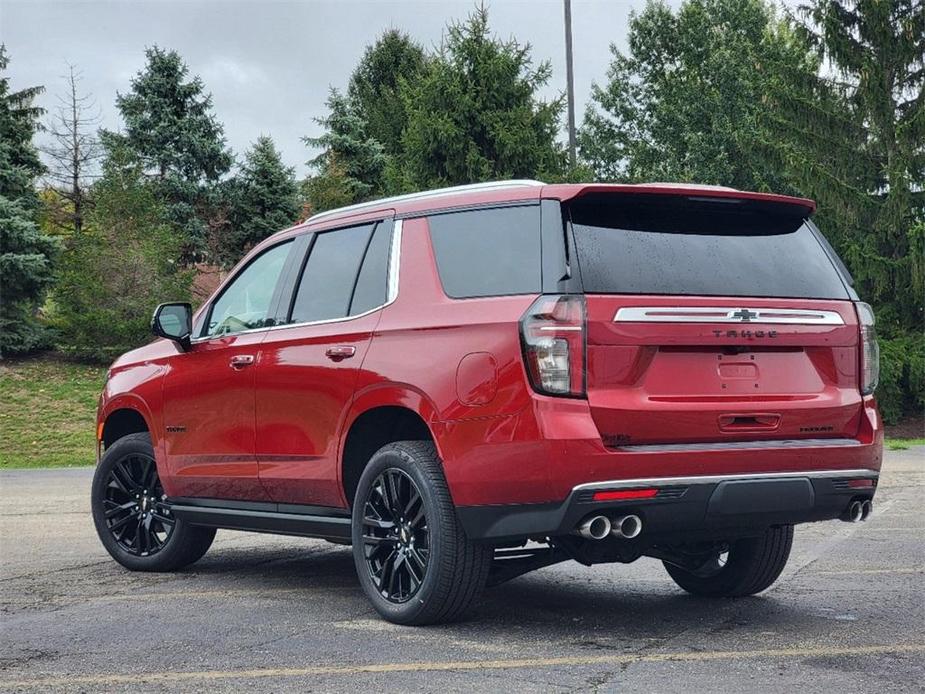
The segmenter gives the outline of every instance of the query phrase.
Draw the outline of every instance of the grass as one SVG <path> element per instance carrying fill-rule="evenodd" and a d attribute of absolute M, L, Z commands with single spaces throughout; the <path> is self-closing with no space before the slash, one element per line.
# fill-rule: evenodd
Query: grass
<path fill-rule="evenodd" d="M 888 450 L 906 450 L 912 446 L 925 446 L 925 438 L 913 438 L 911 439 L 888 439 L 884 442 Z"/>
<path fill-rule="evenodd" d="M 17 468 L 79 466 L 93 464 L 95 459 L 95 416 L 98 396 L 105 380 L 106 368 L 64 361 L 51 356 L 41 356 L 29 359 L 0 361 L 0 468 Z"/>

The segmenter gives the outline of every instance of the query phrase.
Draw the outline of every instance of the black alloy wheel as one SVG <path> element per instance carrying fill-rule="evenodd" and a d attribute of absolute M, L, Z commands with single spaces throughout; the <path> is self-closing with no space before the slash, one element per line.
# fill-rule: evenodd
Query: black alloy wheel
<path fill-rule="evenodd" d="M 452 621 L 461 618 L 476 601 L 486 584 L 494 553 L 492 545 L 470 541 L 460 524 L 435 446 L 431 441 L 398 441 L 384 445 L 369 460 L 358 481 L 351 512 L 352 551 L 360 585 L 377 612 L 392 623 L 421 625 Z"/>
<path fill-rule="evenodd" d="M 426 577 L 430 552 L 430 541 L 426 515 L 422 496 L 413 479 L 401 469 L 388 468 L 377 477 L 366 496 L 363 509 L 363 543 L 367 569 L 380 595 L 390 602 L 398 604 L 407 602 L 418 592 Z"/>
<path fill-rule="evenodd" d="M 133 571 L 173 571 L 195 562 L 205 554 L 215 537 L 215 528 L 192 525 L 174 515 L 158 474 L 154 450 L 148 432 L 127 434 L 107 447 L 95 472 L 91 488 L 91 507 L 94 524 L 103 546 L 118 563 Z"/>
<path fill-rule="evenodd" d="M 175 527 L 175 521 L 166 502 L 167 498 L 160 483 L 155 462 L 152 457 L 141 454 L 131 454 L 115 462 L 109 470 L 103 506 L 107 528 L 119 546 L 131 555 L 146 557 L 155 554 L 166 545 Z"/>
<path fill-rule="evenodd" d="M 760 536 L 735 539 L 723 544 L 704 557 L 702 563 L 693 570 L 667 562 L 662 562 L 670 576 L 679 587 L 692 594 L 705 597 L 739 597 L 759 593 L 770 587 L 779 577 L 786 565 L 792 546 L 794 532 L 792 525 L 770 527 Z"/>

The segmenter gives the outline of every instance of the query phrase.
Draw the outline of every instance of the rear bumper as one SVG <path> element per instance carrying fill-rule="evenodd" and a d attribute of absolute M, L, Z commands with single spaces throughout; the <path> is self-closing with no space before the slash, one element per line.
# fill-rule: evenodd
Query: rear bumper
<path fill-rule="evenodd" d="M 500 542 L 571 534 L 583 519 L 599 514 L 615 517 L 634 513 L 643 520 L 643 530 L 636 541 L 645 544 L 712 537 L 726 539 L 759 533 L 769 526 L 836 519 L 843 515 L 851 501 L 873 499 L 879 475 L 878 470 L 857 469 L 853 470 L 813 470 L 796 473 L 760 473 L 662 478 L 644 478 L 587 483 L 576 486 L 562 503 L 478 506 L 458 507 L 458 515 L 469 538 Z M 652 498 L 600 501 L 595 499 L 595 492 L 656 490 Z"/>
<path fill-rule="evenodd" d="M 513 505 L 559 507 L 577 487 L 590 483 L 647 478 L 710 476 L 729 477 L 747 474 L 799 474 L 809 471 L 881 470 L 883 429 L 873 397 L 865 397 L 856 434 L 849 438 L 809 438 L 789 440 L 727 440 L 667 445 L 626 445 L 611 447 L 603 443 L 586 400 L 535 396 L 533 406 L 508 417 L 476 419 L 443 423 L 435 436 L 451 493 L 457 507 Z"/>

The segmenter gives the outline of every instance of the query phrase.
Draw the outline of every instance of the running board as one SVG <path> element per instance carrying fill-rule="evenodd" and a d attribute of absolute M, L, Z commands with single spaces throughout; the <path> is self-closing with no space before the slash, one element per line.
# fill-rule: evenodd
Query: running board
<path fill-rule="evenodd" d="M 261 502 L 241 502 L 221 500 L 188 498 L 169 499 L 171 512 L 178 518 L 192 524 L 217 528 L 300 536 L 342 541 L 351 541 L 351 518 L 345 510 L 337 508 Z"/>

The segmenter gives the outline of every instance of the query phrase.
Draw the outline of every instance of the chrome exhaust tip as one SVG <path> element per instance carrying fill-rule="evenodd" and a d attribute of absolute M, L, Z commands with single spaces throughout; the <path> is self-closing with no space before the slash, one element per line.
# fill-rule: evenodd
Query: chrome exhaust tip
<path fill-rule="evenodd" d="M 611 533 L 614 537 L 625 539 L 632 539 L 638 536 L 642 530 L 642 521 L 639 516 L 633 514 L 615 518 L 612 522 Z"/>
<path fill-rule="evenodd" d="M 603 515 L 596 515 L 586 518 L 577 528 L 575 533 L 586 539 L 600 540 L 606 537 L 611 531 L 611 523 L 610 519 Z"/>
<path fill-rule="evenodd" d="M 859 501 L 852 501 L 848 508 L 846 516 L 846 521 L 854 523 L 862 521 L 863 512 L 862 503 Z"/>
<path fill-rule="evenodd" d="M 861 512 L 860 521 L 866 521 L 872 512 L 872 503 L 870 500 L 866 500 L 861 503 Z"/>

